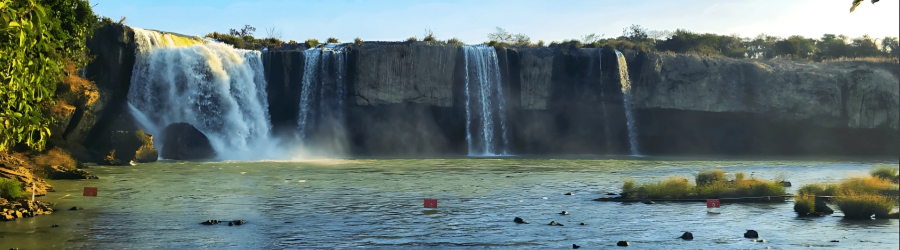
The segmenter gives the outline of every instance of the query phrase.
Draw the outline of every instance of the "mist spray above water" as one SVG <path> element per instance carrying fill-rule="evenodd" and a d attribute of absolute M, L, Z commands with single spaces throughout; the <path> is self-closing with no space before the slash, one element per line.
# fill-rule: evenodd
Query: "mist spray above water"
<path fill-rule="evenodd" d="M 278 158 L 277 150 L 265 150 L 270 147 L 276 147 L 269 136 L 271 128 L 269 120 L 266 86 L 260 52 L 236 49 L 229 45 L 212 41 L 173 35 L 133 27 L 137 49 L 128 97 L 128 105 L 140 127 L 150 134 L 158 135 L 169 124 L 182 122 L 191 124 L 206 135 L 221 159 L 234 160 L 252 160 Z M 154 141 L 155 145 L 164 147 L 161 141 Z"/>
<path fill-rule="evenodd" d="M 465 97 L 466 119 L 466 135 L 469 156 L 486 156 L 505 155 L 509 154 L 509 143 L 506 126 L 505 103 L 501 82 L 499 63 L 496 51 L 493 47 L 485 45 L 463 45 L 465 68 Z"/>

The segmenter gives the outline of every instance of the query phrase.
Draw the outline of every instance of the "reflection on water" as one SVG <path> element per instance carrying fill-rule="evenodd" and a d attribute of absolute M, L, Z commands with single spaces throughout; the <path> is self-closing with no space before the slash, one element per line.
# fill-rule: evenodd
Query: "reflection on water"
<path fill-rule="evenodd" d="M 645 158 L 637 160 L 569 159 L 481 158 L 472 159 L 368 159 L 297 162 L 167 162 L 118 167 L 94 167 L 90 169 L 102 180 L 52 181 L 57 190 L 42 199 L 58 203 L 57 208 L 85 207 L 78 211 L 58 211 L 51 215 L 0 223 L 0 248 L 18 247 L 24 249 L 71 248 L 128 249 L 141 248 L 228 248 L 247 249 L 314 248 L 398 248 L 421 247 L 458 248 L 480 247 L 503 248 L 569 248 L 573 243 L 589 248 L 611 247 L 619 240 L 627 240 L 637 249 L 708 248 L 735 249 L 821 247 L 879 249 L 898 249 L 898 220 L 849 221 L 837 216 L 818 218 L 796 218 L 791 203 L 724 204 L 710 214 L 704 203 L 624 203 L 591 201 L 607 192 L 617 192 L 623 180 L 650 181 L 673 175 L 692 176 L 699 170 L 721 168 L 731 173 L 741 171 L 758 178 L 784 177 L 794 183 L 789 193 L 806 183 L 835 181 L 849 176 L 864 175 L 877 163 L 855 162 L 682 160 Z M 248 224 L 231 227 L 224 224 L 205 226 L 198 223 L 209 219 L 226 220 L 244 219 Z M 757 243 L 741 237 L 745 229 L 756 229 L 767 242 Z M 80 190 L 85 186 L 99 186 L 99 197 L 83 197 Z M 423 208 L 423 198 L 439 199 L 438 209 Z M 693 242 L 675 239 L 685 230 L 695 235 Z M 512 223 L 513 217 L 521 217 L 532 224 Z M 551 220 L 566 225 L 561 227 L 547 226 Z M 559 215 L 564 209 L 570 215 Z"/>

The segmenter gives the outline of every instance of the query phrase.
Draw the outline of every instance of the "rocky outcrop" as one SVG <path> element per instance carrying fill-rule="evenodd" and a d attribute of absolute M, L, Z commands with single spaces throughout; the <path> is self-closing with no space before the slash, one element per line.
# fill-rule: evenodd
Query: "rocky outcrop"
<path fill-rule="evenodd" d="M 19 200 L 9 201 L 0 197 L 0 221 L 11 221 L 20 218 L 32 217 L 44 214 L 49 214 L 54 211 L 49 203 L 43 201 Z"/>
<path fill-rule="evenodd" d="M 66 140 L 84 145 L 92 153 L 87 160 L 84 155 L 75 155 L 81 161 L 97 161 L 108 153 L 103 150 L 99 150 L 95 148 L 106 146 L 101 143 L 106 142 L 104 134 L 121 129 L 114 127 L 115 121 L 126 109 L 126 99 L 130 82 L 135 57 L 134 53 L 136 46 L 133 40 L 133 31 L 127 26 L 117 24 L 115 25 L 108 25 L 95 30 L 93 38 L 87 41 L 87 45 L 95 59 L 84 69 L 84 78 L 94 82 L 98 91 L 96 100 L 90 103 L 85 102 L 83 106 L 76 106 L 76 110 L 62 136 Z"/>
<path fill-rule="evenodd" d="M 633 59 L 631 74 L 633 82 L 634 104 L 637 109 L 637 124 L 645 150 L 655 154 L 824 154 L 895 154 L 900 151 L 898 144 L 898 107 L 900 103 L 900 81 L 898 75 L 900 68 L 896 63 L 855 61 L 819 63 L 775 60 L 746 60 L 702 57 L 678 54 L 641 53 Z"/>
<path fill-rule="evenodd" d="M 23 184 L 23 188 L 25 192 L 31 194 L 33 189 L 36 196 L 42 196 L 49 192 L 53 192 L 53 187 L 42 178 L 35 176 L 31 169 L 27 168 L 30 164 L 25 156 L 21 154 L 10 154 L 0 150 L 0 177 L 15 180 Z"/>
<path fill-rule="evenodd" d="M 384 104 L 413 103 L 431 105 L 442 107 L 449 107 L 453 105 L 453 83 L 454 71 L 457 64 L 458 50 L 459 46 L 438 42 L 413 42 L 399 43 L 367 42 L 355 49 L 355 64 L 351 65 L 353 84 L 350 92 L 351 102 L 357 105 L 375 105 Z"/>
<path fill-rule="evenodd" d="M 206 136 L 192 125 L 185 123 L 176 123 L 168 125 L 164 130 L 162 143 L 161 157 L 165 159 L 182 160 L 207 159 L 215 158 L 216 153 Z"/>
<path fill-rule="evenodd" d="M 841 128 L 891 128 L 896 130 L 900 124 L 900 115 L 897 108 L 900 104 L 900 83 L 897 78 L 900 69 L 896 63 L 877 63 L 860 61 L 816 63 L 780 60 L 742 60 L 726 58 L 714 58 L 677 54 L 644 53 L 638 56 L 643 60 L 635 84 L 635 104 L 637 108 L 659 108 L 697 111 L 764 114 L 770 119 L 792 122 L 813 122 L 822 127 Z"/>
<path fill-rule="evenodd" d="M 98 177 L 84 170 L 80 169 L 72 169 L 66 168 L 59 166 L 50 166 L 46 168 L 47 170 L 47 177 L 50 179 L 70 179 L 68 180 L 77 179 L 99 179 Z"/>

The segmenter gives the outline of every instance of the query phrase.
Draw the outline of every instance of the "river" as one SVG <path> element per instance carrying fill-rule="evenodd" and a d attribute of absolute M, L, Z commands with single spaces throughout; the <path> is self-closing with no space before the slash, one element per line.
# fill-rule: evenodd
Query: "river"
<path fill-rule="evenodd" d="M 0 223 L 0 248 L 30 249 L 245 249 L 446 248 L 571 249 L 573 243 L 588 249 L 611 248 L 620 240 L 630 241 L 632 249 L 766 249 L 821 248 L 900 249 L 900 223 L 896 220 L 844 220 L 840 212 L 821 218 L 798 218 L 792 210 L 793 202 L 774 203 L 726 204 L 710 213 L 703 203 L 665 203 L 649 204 L 592 201 L 608 192 L 618 192 L 623 181 L 630 178 L 643 182 L 679 175 L 692 179 L 699 170 L 722 169 L 729 173 L 740 171 L 757 178 L 784 178 L 793 183 L 790 193 L 805 183 L 834 182 L 849 176 L 863 176 L 878 165 L 897 166 L 897 161 L 853 160 L 735 160 L 645 157 L 603 158 L 577 156 L 542 159 L 524 157 L 437 159 L 335 159 L 306 161 L 220 162 L 161 162 L 128 166 L 93 166 L 87 170 L 99 176 L 100 180 L 63 180 L 49 181 L 57 190 L 39 199 L 58 204 L 53 214 Z M 247 221 L 245 225 L 230 227 L 224 224 L 208 226 L 198 223 L 210 219 Z M 757 230 L 765 243 L 741 237 L 747 228 Z M 81 191 L 86 186 L 98 187 L 98 197 L 83 197 Z M 438 199 L 437 209 L 423 208 L 423 198 Z M 676 239 L 684 230 L 694 233 L 694 241 Z M 512 218 L 521 217 L 532 224 L 515 224 Z M 566 225 L 558 227 L 546 225 L 553 220 Z M 67 211 L 74 205 L 84 210 Z M 570 215 L 559 215 L 564 209 Z"/>

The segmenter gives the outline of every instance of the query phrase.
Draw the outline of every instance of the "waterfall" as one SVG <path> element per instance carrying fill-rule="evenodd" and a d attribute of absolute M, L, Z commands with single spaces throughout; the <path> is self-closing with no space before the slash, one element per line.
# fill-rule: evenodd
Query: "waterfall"
<path fill-rule="evenodd" d="M 632 89 L 627 70 L 624 65 L 628 65 L 622 53 L 616 50 L 616 54 L 618 62 L 620 75 L 622 79 L 621 83 L 623 96 L 623 104 L 625 111 L 627 130 L 630 146 L 630 153 L 634 156 L 640 156 L 639 147 L 637 137 L 638 136 L 636 126 L 634 119 L 631 96 Z"/>
<path fill-rule="evenodd" d="M 325 136 L 335 140 L 335 133 L 341 133 L 337 127 L 344 125 L 344 112 L 346 105 L 347 88 L 346 83 L 346 61 L 347 53 L 344 53 L 342 45 L 334 44 L 329 44 L 324 46 L 309 49 L 303 52 L 305 59 L 300 102 L 300 108 L 298 116 L 298 136 L 303 143 L 310 143 L 310 134 L 321 134 L 323 128 L 332 129 L 331 134 Z"/>
<path fill-rule="evenodd" d="M 221 159 L 242 160 L 262 159 L 268 157 L 275 151 L 264 148 L 274 146 L 269 137 L 271 126 L 269 119 L 266 86 L 260 52 L 236 49 L 226 44 L 194 37 L 180 36 L 133 27 L 137 49 L 128 97 L 128 104 L 140 127 L 151 134 L 158 134 L 169 124 L 182 122 L 191 124 L 206 135 Z M 162 142 L 154 141 L 155 145 L 163 147 Z"/>
<path fill-rule="evenodd" d="M 468 151 L 470 156 L 488 156 L 509 154 L 509 142 L 506 128 L 505 101 L 502 89 L 498 57 L 494 48 L 486 45 L 463 45 L 465 68 L 465 92 L 466 124 Z"/>

